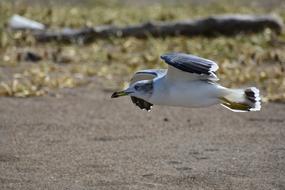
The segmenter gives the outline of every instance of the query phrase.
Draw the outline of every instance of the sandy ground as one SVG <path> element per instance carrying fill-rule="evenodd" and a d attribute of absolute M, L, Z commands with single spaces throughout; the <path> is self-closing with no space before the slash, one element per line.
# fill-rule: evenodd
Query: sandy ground
<path fill-rule="evenodd" d="M 76 190 L 103 189 L 160 189 L 235 189 L 239 190 L 252 189 L 285 189 L 285 104 L 266 104 L 261 112 L 255 113 L 233 113 L 219 106 L 200 109 L 193 109 L 166 107 L 155 107 L 151 113 L 140 110 L 132 104 L 128 98 L 116 99 L 110 99 L 110 92 L 105 92 L 94 84 L 90 86 L 74 90 L 65 90 L 61 92 L 62 98 L 49 96 L 25 99 L 5 98 L 0 98 L 0 189 L 19 189 L 23 190 L 42 189 L 72 189 Z"/>

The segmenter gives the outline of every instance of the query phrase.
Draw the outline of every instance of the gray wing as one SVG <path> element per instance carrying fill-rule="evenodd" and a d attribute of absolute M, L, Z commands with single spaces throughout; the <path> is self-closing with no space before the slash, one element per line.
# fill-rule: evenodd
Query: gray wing
<path fill-rule="evenodd" d="M 141 70 L 136 72 L 130 81 L 130 85 L 131 85 L 136 82 L 138 81 L 145 80 L 153 80 L 155 78 L 164 76 L 166 73 L 166 69 L 151 69 L 147 70 Z"/>
<path fill-rule="evenodd" d="M 184 77 L 192 79 L 203 79 L 214 80 L 218 80 L 217 76 L 215 75 L 215 71 L 219 70 L 218 69 L 218 65 L 213 61 L 196 56 L 188 54 L 180 53 L 169 53 L 161 56 L 161 59 L 165 61 L 169 66 L 168 73 L 167 75 L 176 75 L 170 77 L 175 78 L 179 78 Z M 185 72 L 189 74 L 185 75 Z M 188 75 L 191 74 L 193 75 Z"/>
<path fill-rule="evenodd" d="M 145 80 L 152 80 L 155 78 L 164 76 L 166 74 L 166 70 L 164 69 L 152 69 L 148 70 L 145 70 L 137 71 L 132 78 L 130 82 L 130 85 L 138 81 Z M 150 103 L 142 99 L 132 96 L 131 95 L 131 99 L 134 104 L 140 108 L 145 110 L 150 111 L 153 105 L 153 104 Z"/>

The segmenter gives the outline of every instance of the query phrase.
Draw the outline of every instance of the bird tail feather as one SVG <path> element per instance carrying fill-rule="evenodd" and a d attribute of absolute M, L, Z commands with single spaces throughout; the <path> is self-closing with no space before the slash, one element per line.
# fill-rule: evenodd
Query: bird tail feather
<path fill-rule="evenodd" d="M 261 100 L 258 89 L 254 87 L 249 87 L 251 88 L 241 89 L 227 89 L 228 93 L 222 97 L 220 97 L 221 103 L 221 105 L 231 110 L 231 111 L 238 112 L 258 111 L 260 111 L 261 107 Z"/>

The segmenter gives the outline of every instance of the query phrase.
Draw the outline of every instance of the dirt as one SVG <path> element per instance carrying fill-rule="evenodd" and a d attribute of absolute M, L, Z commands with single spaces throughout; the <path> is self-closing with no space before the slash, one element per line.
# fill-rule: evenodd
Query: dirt
<path fill-rule="evenodd" d="M 87 87 L 70 90 L 63 90 L 59 92 L 60 96 L 47 96 L 24 99 L 18 98 L 0 98 L 0 190 L 13 189 L 29 190 L 38 189 L 72 189 L 77 190 L 96 189 L 159 189 L 163 190 L 168 189 L 265 189 L 285 189 L 285 104 L 264 104 L 261 112 L 239 113 L 233 113 L 220 106 L 198 109 L 157 106 L 150 112 L 143 111 L 133 105 L 128 98 L 110 99 L 111 92 L 104 91 L 101 87 L 94 84 Z"/>

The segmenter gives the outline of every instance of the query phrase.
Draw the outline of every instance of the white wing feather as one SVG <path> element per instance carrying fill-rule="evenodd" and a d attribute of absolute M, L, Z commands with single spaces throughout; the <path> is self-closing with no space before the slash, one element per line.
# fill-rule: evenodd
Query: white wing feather
<path fill-rule="evenodd" d="M 130 81 L 130 85 L 138 81 L 145 80 L 151 80 L 157 77 L 161 77 L 165 75 L 166 73 L 166 69 L 150 69 L 148 70 L 141 70 L 136 72 Z"/>

